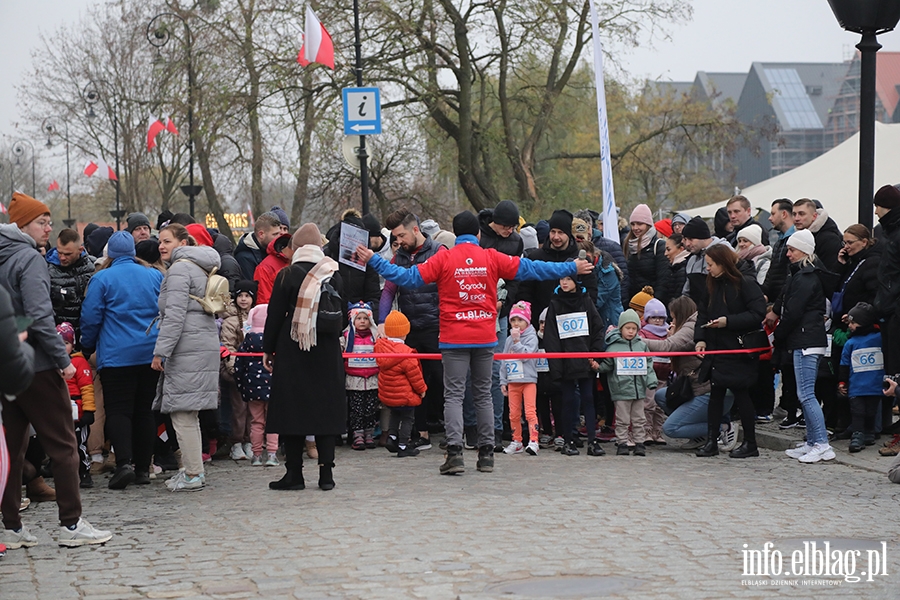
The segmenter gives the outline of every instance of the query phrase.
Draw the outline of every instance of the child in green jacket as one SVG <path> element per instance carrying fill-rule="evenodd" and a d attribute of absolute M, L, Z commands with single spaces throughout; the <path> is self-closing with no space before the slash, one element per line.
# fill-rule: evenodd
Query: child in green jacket
<path fill-rule="evenodd" d="M 612 399 L 615 404 L 616 435 L 618 444 L 617 455 L 627 455 L 633 450 L 635 456 L 645 456 L 645 423 L 644 400 L 647 389 L 655 389 L 658 384 L 651 357 L 627 357 L 605 358 L 598 365 L 599 371 L 609 373 L 608 382 Z M 648 347 L 638 335 L 640 327 L 640 318 L 633 309 L 628 309 L 619 316 L 618 328 L 610 328 L 606 336 L 606 352 L 649 352 Z M 628 445 L 628 433 L 630 425 L 634 444 Z"/>

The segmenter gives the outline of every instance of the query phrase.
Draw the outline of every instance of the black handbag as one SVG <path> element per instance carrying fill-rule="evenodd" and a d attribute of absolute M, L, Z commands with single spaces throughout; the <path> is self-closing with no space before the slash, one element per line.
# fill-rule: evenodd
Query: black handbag
<path fill-rule="evenodd" d="M 666 388 L 666 406 L 672 412 L 680 406 L 688 402 L 694 398 L 693 389 L 691 379 L 690 374 L 676 377 L 673 383 Z"/>
<path fill-rule="evenodd" d="M 762 329 L 749 332 L 742 335 L 738 336 L 738 341 L 741 347 L 745 349 L 767 349 L 771 347 L 767 333 Z M 754 353 L 750 355 L 753 358 L 758 358 L 761 353 Z"/>

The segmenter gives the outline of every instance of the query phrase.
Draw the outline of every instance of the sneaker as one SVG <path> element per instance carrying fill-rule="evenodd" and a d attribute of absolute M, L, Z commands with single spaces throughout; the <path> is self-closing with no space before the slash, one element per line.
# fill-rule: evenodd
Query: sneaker
<path fill-rule="evenodd" d="M 504 453 L 510 455 L 516 454 L 520 454 L 524 452 L 524 446 L 522 442 L 512 441 L 503 451 Z"/>
<path fill-rule="evenodd" d="M 561 450 L 561 453 L 566 456 L 573 456 L 581 454 L 574 441 L 570 441 L 563 446 Z"/>
<path fill-rule="evenodd" d="M 135 478 L 134 485 L 149 485 L 151 482 L 151 477 L 150 472 L 145 470 L 141 471 L 135 470 Z"/>
<path fill-rule="evenodd" d="M 34 536 L 23 526 L 17 531 L 10 529 L 5 529 L 0 532 L 0 542 L 10 549 L 17 549 L 23 547 L 31 547 L 38 544 L 38 539 Z"/>
<path fill-rule="evenodd" d="M 92 544 L 102 544 L 108 541 L 112 538 L 112 532 L 95 529 L 86 519 L 80 518 L 73 530 L 64 526 L 60 528 L 60 532 L 58 542 L 60 546 L 73 547 Z"/>
<path fill-rule="evenodd" d="M 362 430 L 353 433 L 353 440 L 351 446 L 352 449 L 356 451 L 364 451 L 366 448 L 365 444 L 365 440 Z"/>
<path fill-rule="evenodd" d="M 623 443 L 618 445 L 616 455 L 619 456 L 626 456 L 630 454 L 630 449 L 628 445 Z"/>
<path fill-rule="evenodd" d="M 19 510 L 22 512 L 29 508 L 31 501 L 27 496 L 23 495 Z"/>
<path fill-rule="evenodd" d="M 182 477 L 169 488 L 172 492 L 185 491 L 197 491 L 203 489 L 205 486 L 205 481 L 202 475 L 194 476 L 192 477 L 182 473 Z"/>
<path fill-rule="evenodd" d="M 260 454 L 255 454 L 251 459 L 250 465 L 253 466 L 263 466 L 263 462 L 262 455 Z"/>
<path fill-rule="evenodd" d="M 420 451 L 414 444 L 409 444 L 404 448 L 400 448 L 397 453 L 397 458 L 410 457 L 414 457 L 419 455 Z"/>
<path fill-rule="evenodd" d="M 413 446 L 418 450 L 427 450 L 433 448 L 429 438 L 420 437 L 414 442 Z"/>
<path fill-rule="evenodd" d="M 738 446 L 738 422 L 733 421 L 723 426 L 724 428 L 720 433 L 718 443 L 721 447 L 721 451 L 729 452 Z"/>
<path fill-rule="evenodd" d="M 795 448 L 786 450 L 785 454 L 790 457 L 796 459 L 800 458 L 812 450 L 813 446 L 810 445 L 805 442 L 798 444 Z"/>
<path fill-rule="evenodd" d="M 705 435 L 700 437 L 694 438 L 685 443 L 681 447 L 681 449 L 690 450 L 698 449 L 702 447 L 706 444 L 707 438 Z"/>
<path fill-rule="evenodd" d="M 268 452 L 268 457 L 265 463 L 265 467 L 276 467 L 280 465 L 276 453 Z"/>
<path fill-rule="evenodd" d="M 400 450 L 397 438 L 389 437 L 386 442 L 385 447 L 390 453 L 396 453 Z"/>
<path fill-rule="evenodd" d="M 540 447 L 539 443 L 532 441 L 531 440 L 525 449 L 526 453 L 532 456 L 536 456 Z"/>
<path fill-rule="evenodd" d="M 595 439 L 587 448 L 587 454 L 590 456 L 604 456 L 606 453 L 599 441 Z"/>
<path fill-rule="evenodd" d="M 850 453 L 856 453 L 861 451 L 865 447 L 865 443 L 864 432 L 858 431 L 853 433 L 848 449 Z"/>
<path fill-rule="evenodd" d="M 560 451 L 565 445 L 565 441 L 563 437 L 559 436 L 554 439 L 553 444 L 557 451 Z"/>
<path fill-rule="evenodd" d="M 182 469 L 173 477 L 166 481 L 166 486 L 170 491 L 174 491 L 174 488 L 181 483 L 187 478 L 185 471 Z M 205 486 L 205 474 L 200 474 L 198 477 Z"/>
<path fill-rule="evenodd" d="M 801 415 L 798 421 L 797 422 L 797 427 L 805 429 L 806 425 L 805 418 Z"/>
<path fill-rule="evenodd" d="M 602 442 L 610 442 L 616 439 L 615 431 L 614 428 L 604 425 L 597 429 L 595 433 L 596 439 Z"/>
<path fill-rule="evenodd" d="M 879 454 L 882 456 L 896 456 L 900 451 L 900 434 L 894 434 L 892 439 L 885 443 L 884 447 L 879 449 Z"/>
<path fill-rule="evenodd" d="M 548 448 L 552 445 L 553 441 L 552 437 L 546 434 L 539 435 L 539 446 L 542 448 Z"/>
<path fill-rule="evenodd" d="M 476 465 L 477 470 L 481 472 L 493 472 L 494 464 L 494 446 L 488 445 L 479 448 L 478 457 Z"/>
<path fill-rule="evenodd" d="M 247 455 L 244 453 L 242 445 L 240 443 L 236 443 L 232 445 L 229 456 L 233 460 L 238 461 L 247 459 Z"/>
<path fill-rule="evenodd" d="M 204 464 L 209 463 L 211 463 L 212 459 L 211 455 L 207 453 L 202 453 L 202 461 Z"/>
<path fill-rule="evenodd" d="M 110 479 L 108 483 L 108 489 L 115 490 L 123 490 L 135 481 L 135 473 L 132 465 L 128 464 L 117 468 L 114 474 Z"/>
<path fill-rule="evenodd" d="M 831 446 L 826 443 L 819 443 L 814 445 L 812 449 L 798 459 L 800 462 L 807 463 L 813 463 L 825 460 L 825 461 L 835 459 L 835 454 Z"/>
<path fill-rule="evenodd" d="M 634 456 L 646 456 L 645 445 L 642 443 L 636 443 L 634 447 L 633 452 Z"/>
<path fill-rule="evenodd" d="M 772 423 L 774 419 L 772 415 L 768 414 L 769 415 L 757 415 L 756 420 L 756 424 L 767 424 Z"/>
<path fill-rule="evenodd" d="M 246 442 L 242 444 L 242 448 L 244 452 L 245 456 L 248 460 L 252 458 L 253 454 L 252 449 L 252 445 L 250 442 Z"/>
<path fill-rule="evenodd" d="M 366 429 L 365 432 L 365 445 L 367 449 L 374 449 L 378 446 L 375 440 L 374 429 Z"/>
<path fill-rule="evenodd" d="M 89 489 L 94 487 L 93 479 L 89 470 L 80 477 L 80 489 Z"/>
<path fill-rule="evenodd" d="M 799 423 L 802 419 L 801 415 L 794 414 L 796 415 L 789 415 L 782 420 L 779 424 L 779 429 L 789 429 L 793 428 L 798 427 Z"/>
<path fill-rule="evenodd" d="M 440 474 L 451 475 L 460 474 L 465 471 L 463 455 L 461 446 L 448 446 L 445 456 L 445 461 L 439 468 Z"/>

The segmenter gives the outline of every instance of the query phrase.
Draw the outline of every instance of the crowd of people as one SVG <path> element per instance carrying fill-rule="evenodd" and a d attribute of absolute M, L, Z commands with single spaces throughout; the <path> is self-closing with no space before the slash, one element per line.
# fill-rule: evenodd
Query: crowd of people
<path fill-rule="evenodd" d="M 495 453 L 533 455 L 554 450 L 563 456 L 605 456 L 604 443 L 615 442 L 615 454 L 645 457 L 648 446 L 680 439 L 701 458 L 725 452 L 735 460 L 759 456 L 755 426 L 776 421 L 781 429 L 805 428 L 805 441 L 786 453 L 803 464 L 832 460 L 832 439 L 850 439 L 850 452 L 861 452 L 884 437 L 880 455 L 898 456 L 900 440 L 893 399 L 900 363 L 900 188 L 884 185 L 874 197 L 879 226 L 850 225 L 843 233 L 815 199 L 774 200 L 767 221 L 759 222 L 743 195 L 731 198 L 712 223 L 681 213 L 658 221 L 643 203 L 608 237 L 595 210 L 554 210 L 548 219 L 529 223 L 509 199 L 477 214 L 460 212 L 447 229 L 402 207 L 379 220 L 349 209 L 324 233 L 312 222 L 292 229 L 287 213 L 278 206 L 259 216 L 237 243 L 185 214 L 162 213 L 154 226 L 143 213 L 131 213 L 122 232 L 90 223 L 80 232 L 66 227 L 51 241 L 51 210 L 37 199 L 15 192 L 9 205 L 9 224 L 0 224 L 0 396 L 4 434 L 0 439 L 3 528 L 0 542 L 11 549 L 38 543 L 19 516 L 31 501 L 57 501 L 62 546 L 105 543 L 113 533 L 95 528 L 81 516 L 80 489 L 94 487 L 94 477 L 107 471 L 110 490 L 146 485 L 165 472 L 171 492 L 203 491 L 207 464 L 216 457 L 285 470 L 272 490 L 304 490 L 303 455 L 318 467 L 318 488 L 333 490 L 336 445 L 367 452 L 381 447 L 403 459 L 432 449 L 432 434 L 443 433 L 441 474 L 456 475 L 466 471 L 465 449 L 477 451 L 476 470 L 493 472 Z M 341 230 L 359 229 L 368 240 L 345 259 Z M 900 484 L 900 458 L 888 476 Z M 416 354 L 440 354 L 440 360 L 416 358 Z"/>

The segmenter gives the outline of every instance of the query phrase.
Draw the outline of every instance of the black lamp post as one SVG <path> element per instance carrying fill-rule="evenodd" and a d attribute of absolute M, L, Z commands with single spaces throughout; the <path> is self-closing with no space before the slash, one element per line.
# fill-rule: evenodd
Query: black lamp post
<path fill-rule="evenodd" d="M 360 142 L 357 155 L 360 162 L 361 190 L 361 201 L 362 215 L 369 214 L 368 166 L 367 162 L 368 156 L 366 145 L 366 135 L 359 135 Z M 356 83 L 358 87 L 362 87 L 363 83 L 363 75 L 361 49 L 359 0 L 353 0 L 355 45 L 355 65 Z"/>
<path fill-rule="evenodd" d="M 72 218 L 71 207 L 70 176 L 69 137 L 67 120 L 55 117 L 47 117 L 42 124 L 42 129 L 47 135 L 47 139 L 46 148 L 52 148 L 52 135 L 59 135 L 57 122 L 61 122 L 65 128 L 65 137 L 66 169 L 67 175 L 66 179 L 67 207 L 67 219 L 63 220 L 65 226 L 71 228 L 75 224 L 76 220 Z"/>
<path fill-rule="evenodd" d="M 31 151 L 32 175 L 32 197 L 36 197 L 35 159 L 35 153 L 33 144 L 27 140 L 19 140 L 13 145 L 12 150 L 13 155 L 16 157 L 16 164 L 19 165 L 21 157 L 25 154 L 25 148 L 24 144 L 26 144 L 30 147 Z"/>
<path fill-rule="evenodd" d="M 861 34 L 863 39 L 855 46 L 861 52 L 860 81 L 860 102 L 859 119 L 860 125 L 858 218 L 860 223 L 871 229 L 873 223 L 874 167 L 875 140 L 876 68 L 876 52 L 882 47 L 875 38 L 879 34 L 893 30 L 900 19 L 900 0 L 828 0 L 832 10 L 839 23 L 844 29 Z"/>
<path fill-rule="evenodd" d="M 117 230 L 121 230 L 121 220 L 125 213 L 121 208 L 120 203 L 120 180 L 119 169 L 118 132 L 118 101 L 115 93 L 112 93 L 113 138 L 114 142 L 115 168 L 116 182 L 115 180 L 116 200 L 116 210 L 109 213 L 116 219 Z M 110 89 L 109 83 L 104 80 L 91 80 L 85 87 L 83 91 L 83 98 L 89 109 L 87 117 L 90 119 L 97 117 L 94 111 L 94 105 L 100 101 L 102 96 L 97 85 L 98 82 Z"/>
<path fill-rule="evenodd" d="M 192 57 L 192 46 L 193 40 L 191 31 L 185 18 L 175 13 L 169 12 L 155 15 L 148 24 L 146 36 L 149 43 L 157 49 L 158 59 L 162 59 L 161 48 L 167 44 L 171 37 L 168 27 L 162 22 L 156 24 L 159 19 L 174 18 L 182 22 L 185 32 L 185 40 L 187 63 L 188 87 L 188 136 L 189 164 L 189 185 L 181 187 L 182 192 L 189 197 L 189 212 L 191 216 L 195 217 L 195 198 L 203 190 L 203 186 L 194 184 L 194 173 L 193 140 L 194 130 L 193 126 L 194 82 L 194 73 Z"/>

